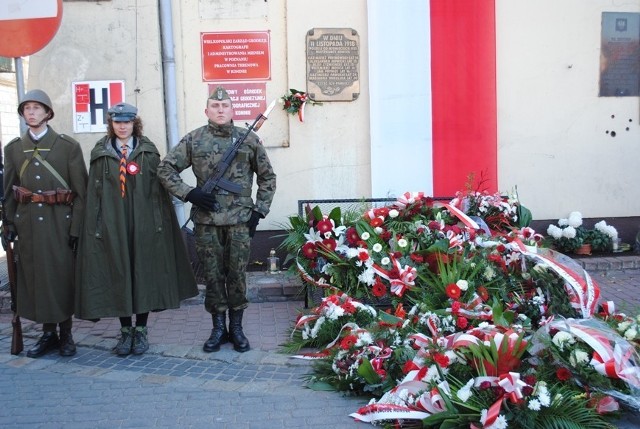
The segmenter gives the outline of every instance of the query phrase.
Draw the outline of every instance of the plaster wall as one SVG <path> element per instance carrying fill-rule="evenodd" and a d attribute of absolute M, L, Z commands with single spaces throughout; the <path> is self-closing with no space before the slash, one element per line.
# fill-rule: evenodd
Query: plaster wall
<path fill-rule="evenodd" d="M 522 202 L 532 210 L 535 219 L 556 219 L 578 209 L 586 218 L 640 216 L 640 170 L 636 166 L 640 154 L 639 97 L 598 97 L 601 12 L 640 12 L 640 5 L 637 1 L 593 0 L 496 0 L 497 29 L 498 174 L 500 191 L 507 192 L 517 186 Z M 291 88 L 306 90 L 305 34 L 312 28 L 353 28 L 360 35 L 360 95 L 356 101 L 324 103 L 320 106 L 307 106 L 304 124 L 277 107 L 260 131 L 278 176 L 278 189 L 270 216 L 261 223 L 259 229 L 279 229 L 296 210 L 297 199 L 329 199 L 371 197 L 372 179 L 394 174 L 392 169 L 385 171 L 372 167 L 370 115 L 372 93 L 369 68 L 370 34 L 367 0 L 239 0 L 184 0 L 171 2 L 173 11 L 179 136 L 207 122 L 203 112 L 209 86 L 202 79 L 200 33 L 222 31 L 270 31 L 271 79 L 266 82 L 267 100 L 278 99 Z M 65 1 L 62 25 L 54 40 L 42 51 L 31 57 L 27 89 L 42 87 L 51 95 L 57 115 L 51 124 L 57 131 L 71 134 L 82 143 L 86 157 L 100 134 L 72 134 L 71 81 L 124 79 L 126 83 L 126 100 L 138 106 L 145 125 L 145 133 L 166 153 L 165 123 L 157 0 L 115 0 L 97 2 Z M 395 26 L 388 31 L 411 33 L 411 26 Z M 412 63 L 394 64 L 397 71 L 413 67 Z M 423 39 L 421 29 L 416 30 L 416 43 Z M 399 8 L 408 4 L 396 1 Z"/>
<path fill-rule="evenodd" d="M 572 211 L 580 211 L 586 218 L 640 216 L 640 170 L 637 165 L 640 158 L 639 97 L 599 97 L 599 80 L 602 12 L 640 12 L 640 3 L 636 1 L 592 0 L 546 0 L 526 1 L 496 0 L 497 31 L 497 79 L 499 182 L 501 189 L 506 191 L 517 185 L 521 200 L 532 210 L 535 219 L 555 219 L 566 216 Z"/>

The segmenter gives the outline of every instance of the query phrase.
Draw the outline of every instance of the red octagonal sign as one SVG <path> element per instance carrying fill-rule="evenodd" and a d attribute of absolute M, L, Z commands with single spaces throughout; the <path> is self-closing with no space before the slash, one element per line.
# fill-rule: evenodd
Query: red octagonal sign
<path fill-rule="evenodd" d="M 1 0 L 0 5 L 0 56 L 13 58 L 31 55 L 41 50 L 51 41 L 60 26 L 62 15 L 62 0 Z"/>

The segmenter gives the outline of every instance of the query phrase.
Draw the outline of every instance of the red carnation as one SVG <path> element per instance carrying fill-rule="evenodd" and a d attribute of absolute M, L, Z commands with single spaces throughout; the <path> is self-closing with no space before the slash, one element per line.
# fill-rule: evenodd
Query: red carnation
<path fill-rule="evenodd" d="M 455 300 L 459 299 L 461 295 L 461 291 L 459 287 L 454 283 L 451 283 L 447 285 L 445 289 L 446 295 L 450 298 Z"/>
<path fill-rule="evenodd" d="M 452 314 L 457 315 L 459 312 L 461 307 L 461 303 L 459 301 L 455 301 L 452 303 L 451 310 Z"/>
<path fill-rule="evenodd" d="M 311 259 L 315 259 L 317 256 L 317 246 L 312 242 L 308 242 L 303 245 L 302 249 L 302 253 L 306 258 Z"/>
<path fill-rule="evenodd" d="M 489 295 L 488 291 L 486 287 L 481 285 L 476 290 L 477 293 L 484 302 L 485 302 L 489 299 Z"/>
<path fill-rule="evenodd" d="M 468 326 L 468 322 L 467 318 L 461 316 L 457 319 L 456 323 L 457 325 L 460 329 L 464 329 Z"/>
<path fill-rule="evenodd" d="M 322 242 L 321 246 L 325 251 L 334 252 L 337 246 L 337 243 L 335 239 L 324 239 Z"/>
<path fill-rule="evenodd" d="M 343 350 L 348 350 L 355 345 L 357 341 L 357 337 L 356 336 L 352 334 L 353 335 L 348 335 L 343 338 L 340 343 L 340 348 L 345 349 Z"/>
<path fill-rule="evenodd" d="M 571 377 L 571 373 L 568 369 L 564 367 L 561 367 L 556 370 L 556 377 L 561 381 L 566 381 L 570 379 Z"/>
<path fill-rule="evenodd" d="M 323 219 L 317 223 L 316 228 L 322 235 L 333 230 L 333 225 L 330 219 Z"/>
<path fill-rule="evenodd" d="M 346 232 L 346 239 L 349 244 L 353 246 L 355 246 L 360 239 L 360 238 L 355 227 L 349 227 Z"/>
<path fill-rule="evenodd" d="M 440 367 L 444 368 L 448 367 L 450 362 L 448 357 L 446 355 L 439 353 L 435 353 L 433 357 L 433 359 Z"/>
<path fill-rule="evenodd" d="M 345 313 L 348 314 L 354 314 L 356 310 L 356 308 L 351 301 L 347 301 L 341 306 Z"/>
<path fill-rule="evenodd" d="M 374 296 L 380 298 L 386 295 L 387 292 L 386 287 L 379 279 L 377 279 L 372 288 L 372 292 Z"/>

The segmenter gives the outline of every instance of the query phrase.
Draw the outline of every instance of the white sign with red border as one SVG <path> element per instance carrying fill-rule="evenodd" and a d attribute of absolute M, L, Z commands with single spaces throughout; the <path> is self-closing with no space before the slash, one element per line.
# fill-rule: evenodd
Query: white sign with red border
<path fill-rule="evenodd" d="M 113 81 L 92 81 L 72 82 L 73 112 L 73 124 L 75 133 L 104 133 L 107 129 L 107 122 L 106 118 L 109 107 L 124 101 L 124 81 L 120 80 Z"/>

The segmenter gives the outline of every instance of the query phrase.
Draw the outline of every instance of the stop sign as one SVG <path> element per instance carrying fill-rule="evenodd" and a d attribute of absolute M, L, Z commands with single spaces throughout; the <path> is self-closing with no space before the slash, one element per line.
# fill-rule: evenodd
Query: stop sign
<path fill-rule="evenodd" d="M 27 1 L 9 0 L 3 0 L 0 4 L 0 56 L 13 58 L 31 55 L 41 50 L 51 41 L 60 26 L 62 15 L 62 0 L 31 0 Z"/>

